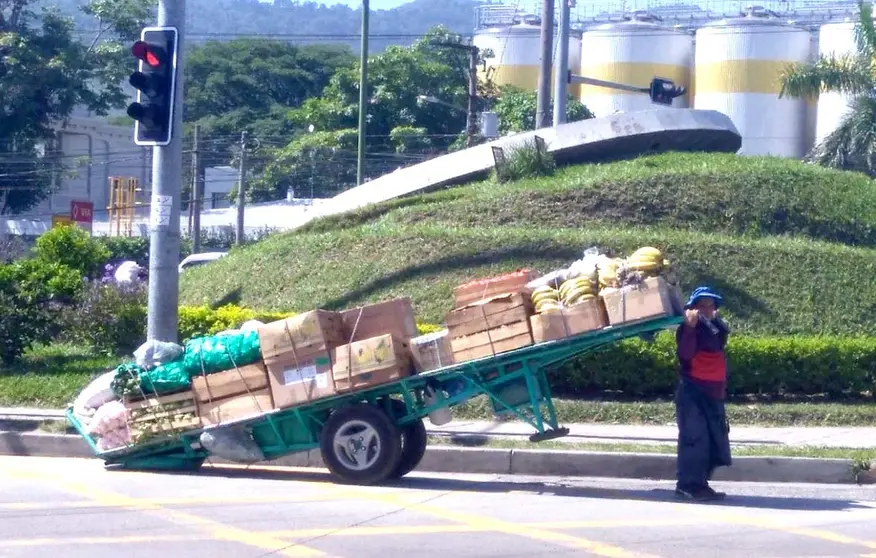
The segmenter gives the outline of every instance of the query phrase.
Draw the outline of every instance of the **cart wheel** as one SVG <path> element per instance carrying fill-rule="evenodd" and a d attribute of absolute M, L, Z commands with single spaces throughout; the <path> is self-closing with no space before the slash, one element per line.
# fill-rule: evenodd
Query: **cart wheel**
<path fill-rule="evenodd" d="M 384 411 L 372 405 L 364 403 L 340 409 L 331 414 L 321 434 L 321 451 L 325 464 L 332 473 L 343 481 L 359 484 L 373 484 L 388 478 L 398 465 L 401 457 L 401 433 L 392 420 Z"/>
<path fill-rule="evenodd" d="M 416 469 L 425 454 L 428 440 L 428 435 L 423 420 L 418 420 L 413 423 L 406 426 L 402 431 L 402 445 L 401 458 L 398 465 L 388 478 L 393 479 L 399 479 Z M 399 400 L 393 399 L 391 402 L 394 414 L 397 417 L 404 414 L 406 410 L 405 404 Z"/>
<path fill-rule="evenodd" d="M 427 449 L 428 435 L 423 420 L 418 420 L 407 426 L 402 432 L 402 451 L 399 463 L 389 478 L 398 479 L 406 475 L 415 470 L 423 458 Z"/>

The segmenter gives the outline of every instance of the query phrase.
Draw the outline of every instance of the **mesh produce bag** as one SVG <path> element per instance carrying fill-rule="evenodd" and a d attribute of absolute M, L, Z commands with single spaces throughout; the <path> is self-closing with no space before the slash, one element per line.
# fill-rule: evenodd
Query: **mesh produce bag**
<path fill-rule="evenodd" d="M 190 376 L 215 373 L 254 363 L 261 359 L 260 343 L 257 331 L 248 331 L 235 334 L 203 337 L 190 340 L 186 345 L 182 361 L 185 372 Z"/>
<path fill-rule="evenodd" d="M 152 393 L 161 394 L 188 389 L 191 385 L 191 381 L 190 376 L 186 370 L 182 361 L 177 361 L 165 364 L 148 371 L 141 372 L 139 377 L 140 381 L 140 385 L 144 393 Z"/>

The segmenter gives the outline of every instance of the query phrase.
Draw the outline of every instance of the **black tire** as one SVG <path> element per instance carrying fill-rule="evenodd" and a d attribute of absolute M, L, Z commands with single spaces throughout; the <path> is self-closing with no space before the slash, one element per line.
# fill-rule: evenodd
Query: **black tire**
<path fill-rule="evenodd" d="M 322 457 L 328 469 L 343 482 L 365 485 L 373 484 L 386 480 L 398 465 L 401 458 L 401 432 L 390 417 L 381 409 L 366 403 L 340 409 L 331 414 L 322 431 L 320 441 Z M 364 459 L 364 463 L 359 463 L 359 459 Z"/>
<path fill-rule="evenodd" d="M 418 420 L 413 423 L 405 427 L 402 433 L 402 447 L 401 458 L 396 468 L 392 473 L 389 478 L 394 479 L 399 479 L 404 476 L 415 470 L 423 458 L 427 449 L 428 435 L 423 420 Z"/>

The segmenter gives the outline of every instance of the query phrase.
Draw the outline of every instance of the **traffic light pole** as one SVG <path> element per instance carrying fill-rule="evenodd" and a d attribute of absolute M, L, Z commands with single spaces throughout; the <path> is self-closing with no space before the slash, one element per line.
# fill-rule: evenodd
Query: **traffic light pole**
<path fill-rule="evenodd" d="M 153 147 L 151 218 L 147 336 L 148 340 L 178 342 L 178 319 L 180 235 L 180 217 L 182 166 L 183 65 L 185 14 L 185 0 L 159 0 L 158 11 L 158 26 L 175 26 L 178 31 L 178 57 L 176 67 L 176 89 L 174 97 L 173 132 L 168 145 Z"/>
<path fill-rule="evenodd" d="M 649 87 L 640 87 L 576 75 L 568 72 L 568 83 L 597 86 L 649 95 L 654 103 L 671 106 L 674 98 L 684 95 L 686 88 L 677 86 L 670 80 L 662 78 L 653 78 Z"/>

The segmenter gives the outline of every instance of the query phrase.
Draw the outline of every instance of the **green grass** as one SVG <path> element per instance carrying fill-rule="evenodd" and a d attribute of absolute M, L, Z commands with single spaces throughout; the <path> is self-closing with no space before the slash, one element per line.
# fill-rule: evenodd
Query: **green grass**
<path fill-rule="evenodd" d="M 80 390 L 84 387 L 95 377 L 117 365 L 119 359 L 93 355 L 89 351 L 72 345 L 56 344 L 56 345 L 36 347 L 27 352 L 19 363 L 13 367 L 0 369 L 0 406 L 29 406 L 51 408 L 62 408 L 73 401 Z"/>
<path fill-rule="evenodd" d="M 752 402 L 736 401 L 727 403 L 726 409 L 729 422 L 735 426 L 811 427 L 872 426 L 876 423 L 876 406 L 871 403 L 790 402 L 756 403 Z M 554 399 L 559 423 L 641 424 L 646 425 L 666 425 L 675 423 L 674 403 L 667 401 L 624 402 L 620 401 L 590 401 Z M 493 420 L 494 416 L 488 401 L 483 396 L 453 408 L 454 419 L 467 420 Z"/>
<path fill-rule="evenodd" d="M 411 296 L 420 322 L 443 323 L 446 312 L 452 308 L 452 288 L 471 279 L 527 267 L 547 272 L 573 262 L 587 247 L 596 246 L 611 254 L 627 254 L 644 244 L 662 247 L 675 266 L 682 287 L 687 290 L 706 282 L 725 294 L 731 324 L 737 333 L 788 335 L 819 333 L 868 336 L 876 327 L 876 250 L 797 238 L 755 238 L 683 231 L 669 228 L 595 227 L 584 229 L 554 229 L 524 225 L 483 228 L 443 225 L 400 225 L 385 216 L 369 224 L 332 232 L 285 233 L 231 253 L 229 257 L 185 274 L 181 282 L 181 301 L 193 305 L 235 300 L 251 308 L 300 311 L 316 308 L 336 309 L 402 296 Z"/>
<path fill-rule="evenodd" d="M 478 437 L 470 442 L 463 437 L 429 436 L 429 445 L 451 445 L 468 447 L 472 446 L 501 449 L 537 449 L 603 452 L 622 452 L 668 454 L 676 454 L 676 447 L 672 444 L 643 444 L 621 443 L 589 443 L 548 441 L 535 443 L 525 440 L 503 439 L 485 439 Z M 873 459 L 876 459 L 876 449 L 807 446 L 755 445 L 748 446 L 734 446 L 732 452 L 734 456 L 785 457 L 836 459 L 846 459 L 854 461 L 858 470 L 869 470 Z"/>
<path fill-rule="evenodd" d="M 613 163 L 565 167 L 552 177 L 527 179 L 501 185 L 486 181 L 460 188 L 371 207 L 346 215 L 317 221 L 307 227 L 313 231 L 329 231 L 369 223 L 380 215 L 397 224 L 440 223 L 468 227 L 519 226 L 539 228 L 578 228 L 609 225 L 658 226 L 688 230 L 750 235 L 793 235 L 857 245 L 876 246 L 876 185 L 862 174 L 831 170 L 787 159 L 764 157 L 742 157 L 731 154 L 672 153 Z"/>

